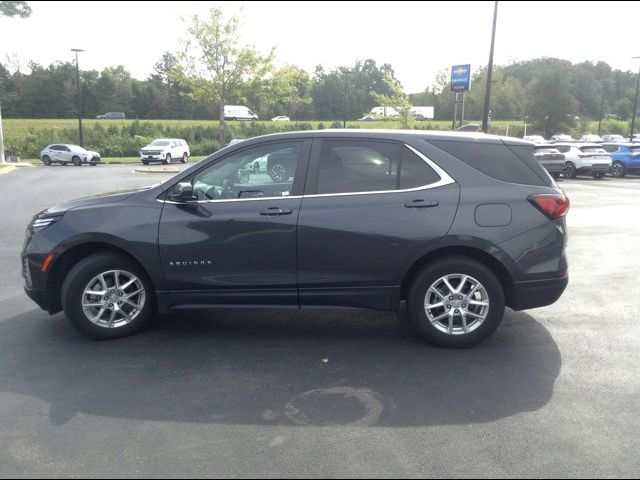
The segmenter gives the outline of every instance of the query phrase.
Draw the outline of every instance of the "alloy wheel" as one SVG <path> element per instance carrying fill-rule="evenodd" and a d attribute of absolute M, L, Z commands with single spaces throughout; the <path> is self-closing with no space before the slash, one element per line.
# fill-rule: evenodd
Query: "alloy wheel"
<path fill-rule="evenodd" d="M 111 329 L 124 326 L 134 321 L 144 308 L 146 295 L 144 286 L 141 280 L 132 273 L 122 270 L 110 270 L 97 275 L 89 281 L 83 291 L 81 302 L 84 314 L 89 321 L 98 326 Z"/>
<path fill-rule="evenodd" d="M 451 335 L 461 335 L 468 334 L 478 329 L 485 321 L 489 312 L 490 303 L 489 296 L 486 289 L 479 281 L 472 277 L 464 274 L 450 274 L 439 278 L 427 290 L 424 301 L 424 308 L 428 319 L 434 328 L 443 333 Z"/>

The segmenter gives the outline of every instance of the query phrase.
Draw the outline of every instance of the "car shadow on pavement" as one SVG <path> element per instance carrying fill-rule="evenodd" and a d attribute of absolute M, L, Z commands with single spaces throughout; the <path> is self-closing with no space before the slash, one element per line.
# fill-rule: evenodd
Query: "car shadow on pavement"
<path fill-rule="evenodd" d="M 108 342 L 92 342 L 77 334 L 60 313 L 50 319 L 40 311 L 31 311 L 0 321 L 0 391 L 44 400 L 50 404 L 49 421 L 54 424 L 64 424 L 78 413 L 124 419 L 185 422 L 266 425 L 361 426 L 418 426 L 481 423 L 540 409 L 550 400 L 561 365 L 561 355 L 550 333 L 527 313 L 507 311 L 503 325 L 490 340 L 471 350 L 445 350 L 425 344 L 409 325 L 405 314 L 346 311 L 300 312 L 264 311 L 208 312 L 169 315 L 160 319 L 150 330 L 133 337 Z M 6 412 L 11 415 L 25 415 L 29 412 Z"/>

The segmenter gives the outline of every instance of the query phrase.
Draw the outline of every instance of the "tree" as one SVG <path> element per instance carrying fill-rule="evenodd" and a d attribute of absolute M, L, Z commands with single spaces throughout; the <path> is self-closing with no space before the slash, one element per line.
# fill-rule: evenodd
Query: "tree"
<path fill-rule="evenodd" d="M 528 102 L 526 110 L 529 117 L 533 122 L 535 127 L 539 129 L 547 138 L 553 135 L 564 131 L 573 126 L 578 104 L 575 98 L 570 91 L 570 86 L 568 77 L 556 69 L 545 69 L 535 74 L 528 89 Z"/>
<path fill-rule="evenodd" d="M 26 1 L 0 1 L 0 17 L 2 16 L 13 17 L 17 15 L 22 18 L 25 18 L 30 16 L 32 12 L 31 8 Z"/>
<path fill-rule="evenodd" d="M 261 81 L 272 70 L 273 48 L 267 56 L 262 56 L 251 46 L 241 45 L 239 35 L 239 19 L 235 15 L 226 19 L 220 7 L 213 5 L 207 19 L 194 15 L 188 30 L 189 38 L 186 42 L 181 57 L 188 80 L 192 87 L 195 96 L 219 102 L 220 146 L 226 145 L 226 137 L 224 113 L 225 100 L 238 95 L 243 83 Z"/>
<path fill-rule="evenodd" d="M 404 93 L 401 85 L 395 78 L 392 72 L 387 71 L 384 82 L 388 88 L 389 93 L 385 95 L 372 92 L 372 96 L 380 106 L 387 107 L 394 107 L 399 111 L 403 129 L 408 129 L 408 120 L 411 106 L 407 97 Z"/>

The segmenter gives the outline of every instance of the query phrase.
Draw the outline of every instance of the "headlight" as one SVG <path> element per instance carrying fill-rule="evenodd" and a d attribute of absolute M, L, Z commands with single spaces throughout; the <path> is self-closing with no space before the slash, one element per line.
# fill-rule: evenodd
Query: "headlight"
<path fill-rule="evenodd" d="M 30 226 L 31 229 L 35 232 L 42 230 L 53 224 L 62 218 L 62 214 L 58 215 L 54 215 L 43 217 L 39 216 L 34 220 Z"/>

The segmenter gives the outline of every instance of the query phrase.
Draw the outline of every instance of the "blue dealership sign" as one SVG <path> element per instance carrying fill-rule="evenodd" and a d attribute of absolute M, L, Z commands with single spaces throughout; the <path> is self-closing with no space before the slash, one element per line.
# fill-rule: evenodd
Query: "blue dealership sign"
<path fill-rule="evenodd" d="M 453 66 L 451 72 L 451 91 L 465 91 L 469 90 L 470 86 L 471 70 L 471 64 L 461 65 Z"/>

